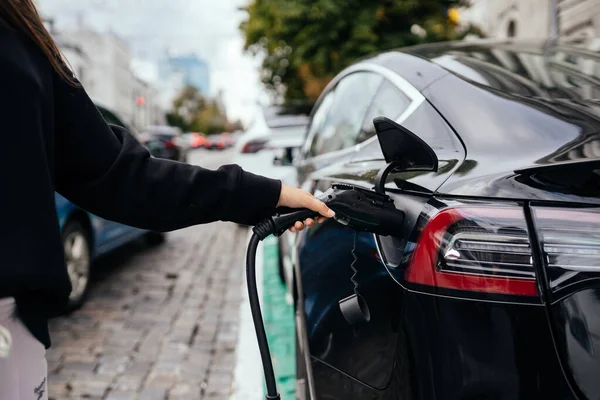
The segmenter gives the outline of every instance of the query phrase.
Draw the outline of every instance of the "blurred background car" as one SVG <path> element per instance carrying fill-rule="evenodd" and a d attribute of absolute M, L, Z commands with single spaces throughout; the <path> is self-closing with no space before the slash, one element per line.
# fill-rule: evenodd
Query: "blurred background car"
<path fill-rule="evenodd" d="M 89 287 L 90 279 L 95 259 L 144 236 L 150 244 L 162 243 L 166 237 L 161 233 L 153 232 L 132 227 L 98 217 L 80 208 L 58 193 L 55 193 L 55 203 L 61 231 L 66 263 L 72 286 L 67 312 L 81 307 L 85 302 Z M 112 111 L 102 106 L 96 106 L 108 123 L 124 127 L 136 135 L 134 130 Z"/>
<path fill-rule="evenodd" d="M 182 132 L 180 128 L 164 125 L 148 126 L 138 137 L 141 143 L 145 145 L 153 156 L 159 158 L 163 158 L 181 162 L 187 162 L 187 153 L 190 146 L 183 136 Z"/>
<path fill-rule="evenodd" d="M 190 144 L 191 148 L 196 149 L 204 146 L 204 144 L 206 140 L 205 136 L 197 132 L 193 132 L 192 134 L 191 132 Z"/>
<path fill-rule="evenodd" d="M 312 104 L 290 104 L 292 105 L 264 107 L 247 131 L 237 141 L 233 162 L 241 166 L 244 170 L 276 179 L 280 179 L 287 184 L 296 186 L 296 171 L 292 164 L 295 156 L 303 144 Z"/>
<path fill-rule="evenodd" d="M 236 142 L 235 138 L 228 132 L 223 132 L 221 135 L 222 138 L 226 149 L 234 146 Z"/>
<path fill-rule="evenodd" d="M 198 132 L 187 132 L 182 134 L 183 144 L 184 142 L 184 147 L 195 149 L 203 147 L 206 139 L 204 135 L 203 135 Z"/>
<path fill-rule="evenodd" d="M 208 135 L 204 143 L 204 147 L 207 149 L 212 149 L 223 150 L 229 148 L 233 145 L 233 141 L 228 135 L 222 134 L 217 134 L 213 135 Z"/>

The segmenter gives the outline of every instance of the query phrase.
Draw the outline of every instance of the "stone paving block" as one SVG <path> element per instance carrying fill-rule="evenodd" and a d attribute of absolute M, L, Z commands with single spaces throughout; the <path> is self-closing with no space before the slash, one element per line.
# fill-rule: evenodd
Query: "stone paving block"
<path fill-rule="evenodd" d="M 139 396 L 139 400 L 163 400 L 167 398 L 167 389 L 163 388 L 147 387 L 149 388 L 146 388 L 141 392 Z"/>
<path fill-rule="evenodd" d="M 107 400 L 137 400 L 139 396 L 136 392 L 130 392 L 114 391 L 116 392 L 111 392 L 104 398 Z"/>
<path fill-rule="evenodd" d="M 230 241 L 246 242 L 246 232 L 228 223 L 194 227 L 171 233 L 166 245 L 150 249 L 143 249 L 125 260 L 121 266 L 101 277 L 92 288 L 88 303 L 78 312 L 50 321 L 54 348 L 48 351 L 49 379 L 49 393 L 52 398 L 62 400 L 86 398 L 99 398 L 116 400 L 133 399 L 181 399 L 200 400 L 204 398 L 226 399 L 231 388 L 235 359 L 235 347 L 239 330 L 238 321 L 239 305 L 242 299 L 244 245 L 231 250 Z"/>
<path fill-rule="evenodd" d="M 89 380 L 77 380 L 70 383 L 68 387 L 69 388 L 70 396 L 73 397 L 85 398 L 94 397 L 102 398 L 105 394 L 109 386 L 107 382 L 103 381 Z"/>

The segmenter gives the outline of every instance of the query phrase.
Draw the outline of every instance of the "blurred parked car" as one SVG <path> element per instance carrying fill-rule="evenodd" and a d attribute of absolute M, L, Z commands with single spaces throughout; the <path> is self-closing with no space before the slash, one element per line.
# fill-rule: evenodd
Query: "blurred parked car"
<path fill-rule="evenodd" d="M 263 108 L 247 132 L 240 137 L 235 145 L 236 151 L 233 161 L 247 171 L 281 180 L 290 185 L 296 185 L 295 170 L 292 165 L 294 158 L 304 141 L 311 105 L 301 104 L 300 105 L 274 106 Z"/>
<path fill-rule="evenodd" d="M 103 219 L 83 210 L 59 194 L 55 192 L 55 204 L 60 225 L 67 267 L 72 286 L 72 290 L 69 301 L 69 311 L 80 307 L 85 301 L 88 290 L 94 260 L 99 257 L 113 250 L 145 235 L 149 241 L 154 244 L 164 241 L 163 234 L 139 229 Z M 125 123 L 113 112 L 104 107 L 98 106 L 99 111 L 108 123 L 124 127 L 134 134 L 134 130 Z"/>
<path fill-rule="evenodd" d="M 397 238 L 357 233 L 332 219 L 297 235 L 294 249 L 286 256 L 292 265 L 297 327 L 297 388 L 303 399 L 414 399 L 425 400 L 468 399 L 526 400 L 537 399 L 600 399 L 600 93 L 598 41 L 595 37 L 590 46 L 560 42 L 463 42 L 426 45 L 376 55 L 349 67 L 334 78 L 323 92 L 313 112 L 306 141 L 297 162 L 300 186 L 318 195 L 335 182 L 355 185 L 367 190 L 381 186 L 405 216 Z M 370 320 L 347 322 L 338 302 L 358 292 L 370 309 Z M 378 172 L 387 164 L 384 155 L 395 152 L 402 163 L 378 186 Z M 411 132 L 389 126 L 376 134 L 373 119 L 382 116 L 395 121 Z"/>
<path fill-rule="evenodd" d="M 190 146 L 183 137 L 181 129 L 175 127 L 158 125 L 146 128 L 139 136 L 140 142 L 146 146 L 154 157 L 160 158 L 164 158 L 176 161 L 187 162 L 188 149 Z"/>
<path fill-rule="evenodd" d="M 222 150 L 231 147 L 233 144 L 232 139 L 222 134 L 217 134 L 215 135 L 211 135 L 207 136 L 203 146 L 208 149 L 215 149 Z"/>
<path fill-rule="evenodd" d="M 198 148 L 203 147 L 206 140 L 205 136 L 199 133 L 195 132 L 191 134 L 190 144 L 193 149 L 197 149 Z"/>
<path fill-rule="evenodd" d="M 222 138 L 224 142 L 225 148 L 229 148 L 234 146 L 235 144 L 235 139 L 231 134 L 227 132 L 223 132 L 221 135 Z"/>

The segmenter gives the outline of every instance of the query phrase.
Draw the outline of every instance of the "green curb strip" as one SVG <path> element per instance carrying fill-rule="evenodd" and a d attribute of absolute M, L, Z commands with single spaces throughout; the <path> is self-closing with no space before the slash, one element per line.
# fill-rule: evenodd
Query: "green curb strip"
<path fill-rule="evenodd" d="M 272 236 L 264 240 L 263 297 L 263 315 L 278 387 L 282 400 L 295 400 L 295 381 L 296 377 L 295 362 L 294 310 L 292 305 L 286 303 L 287 288 L 283 285 L 279 276 L 278 262 L 278 251 L 277 238 Z"/>

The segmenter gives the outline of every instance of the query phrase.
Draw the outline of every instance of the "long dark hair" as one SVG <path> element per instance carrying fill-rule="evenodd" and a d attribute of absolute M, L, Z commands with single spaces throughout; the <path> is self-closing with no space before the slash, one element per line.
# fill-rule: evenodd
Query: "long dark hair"
<path fill-rule="evenodd" d="M 3 19 L 12 27 L 20 31 L 29 37 L 41 50 L 45 55 L 60 77 L 73 84 L 78 84 L 73 76 L 56 44 L 45 27 L 35 5 L 32 0 L 0 0 L 0 23 Z"/>

